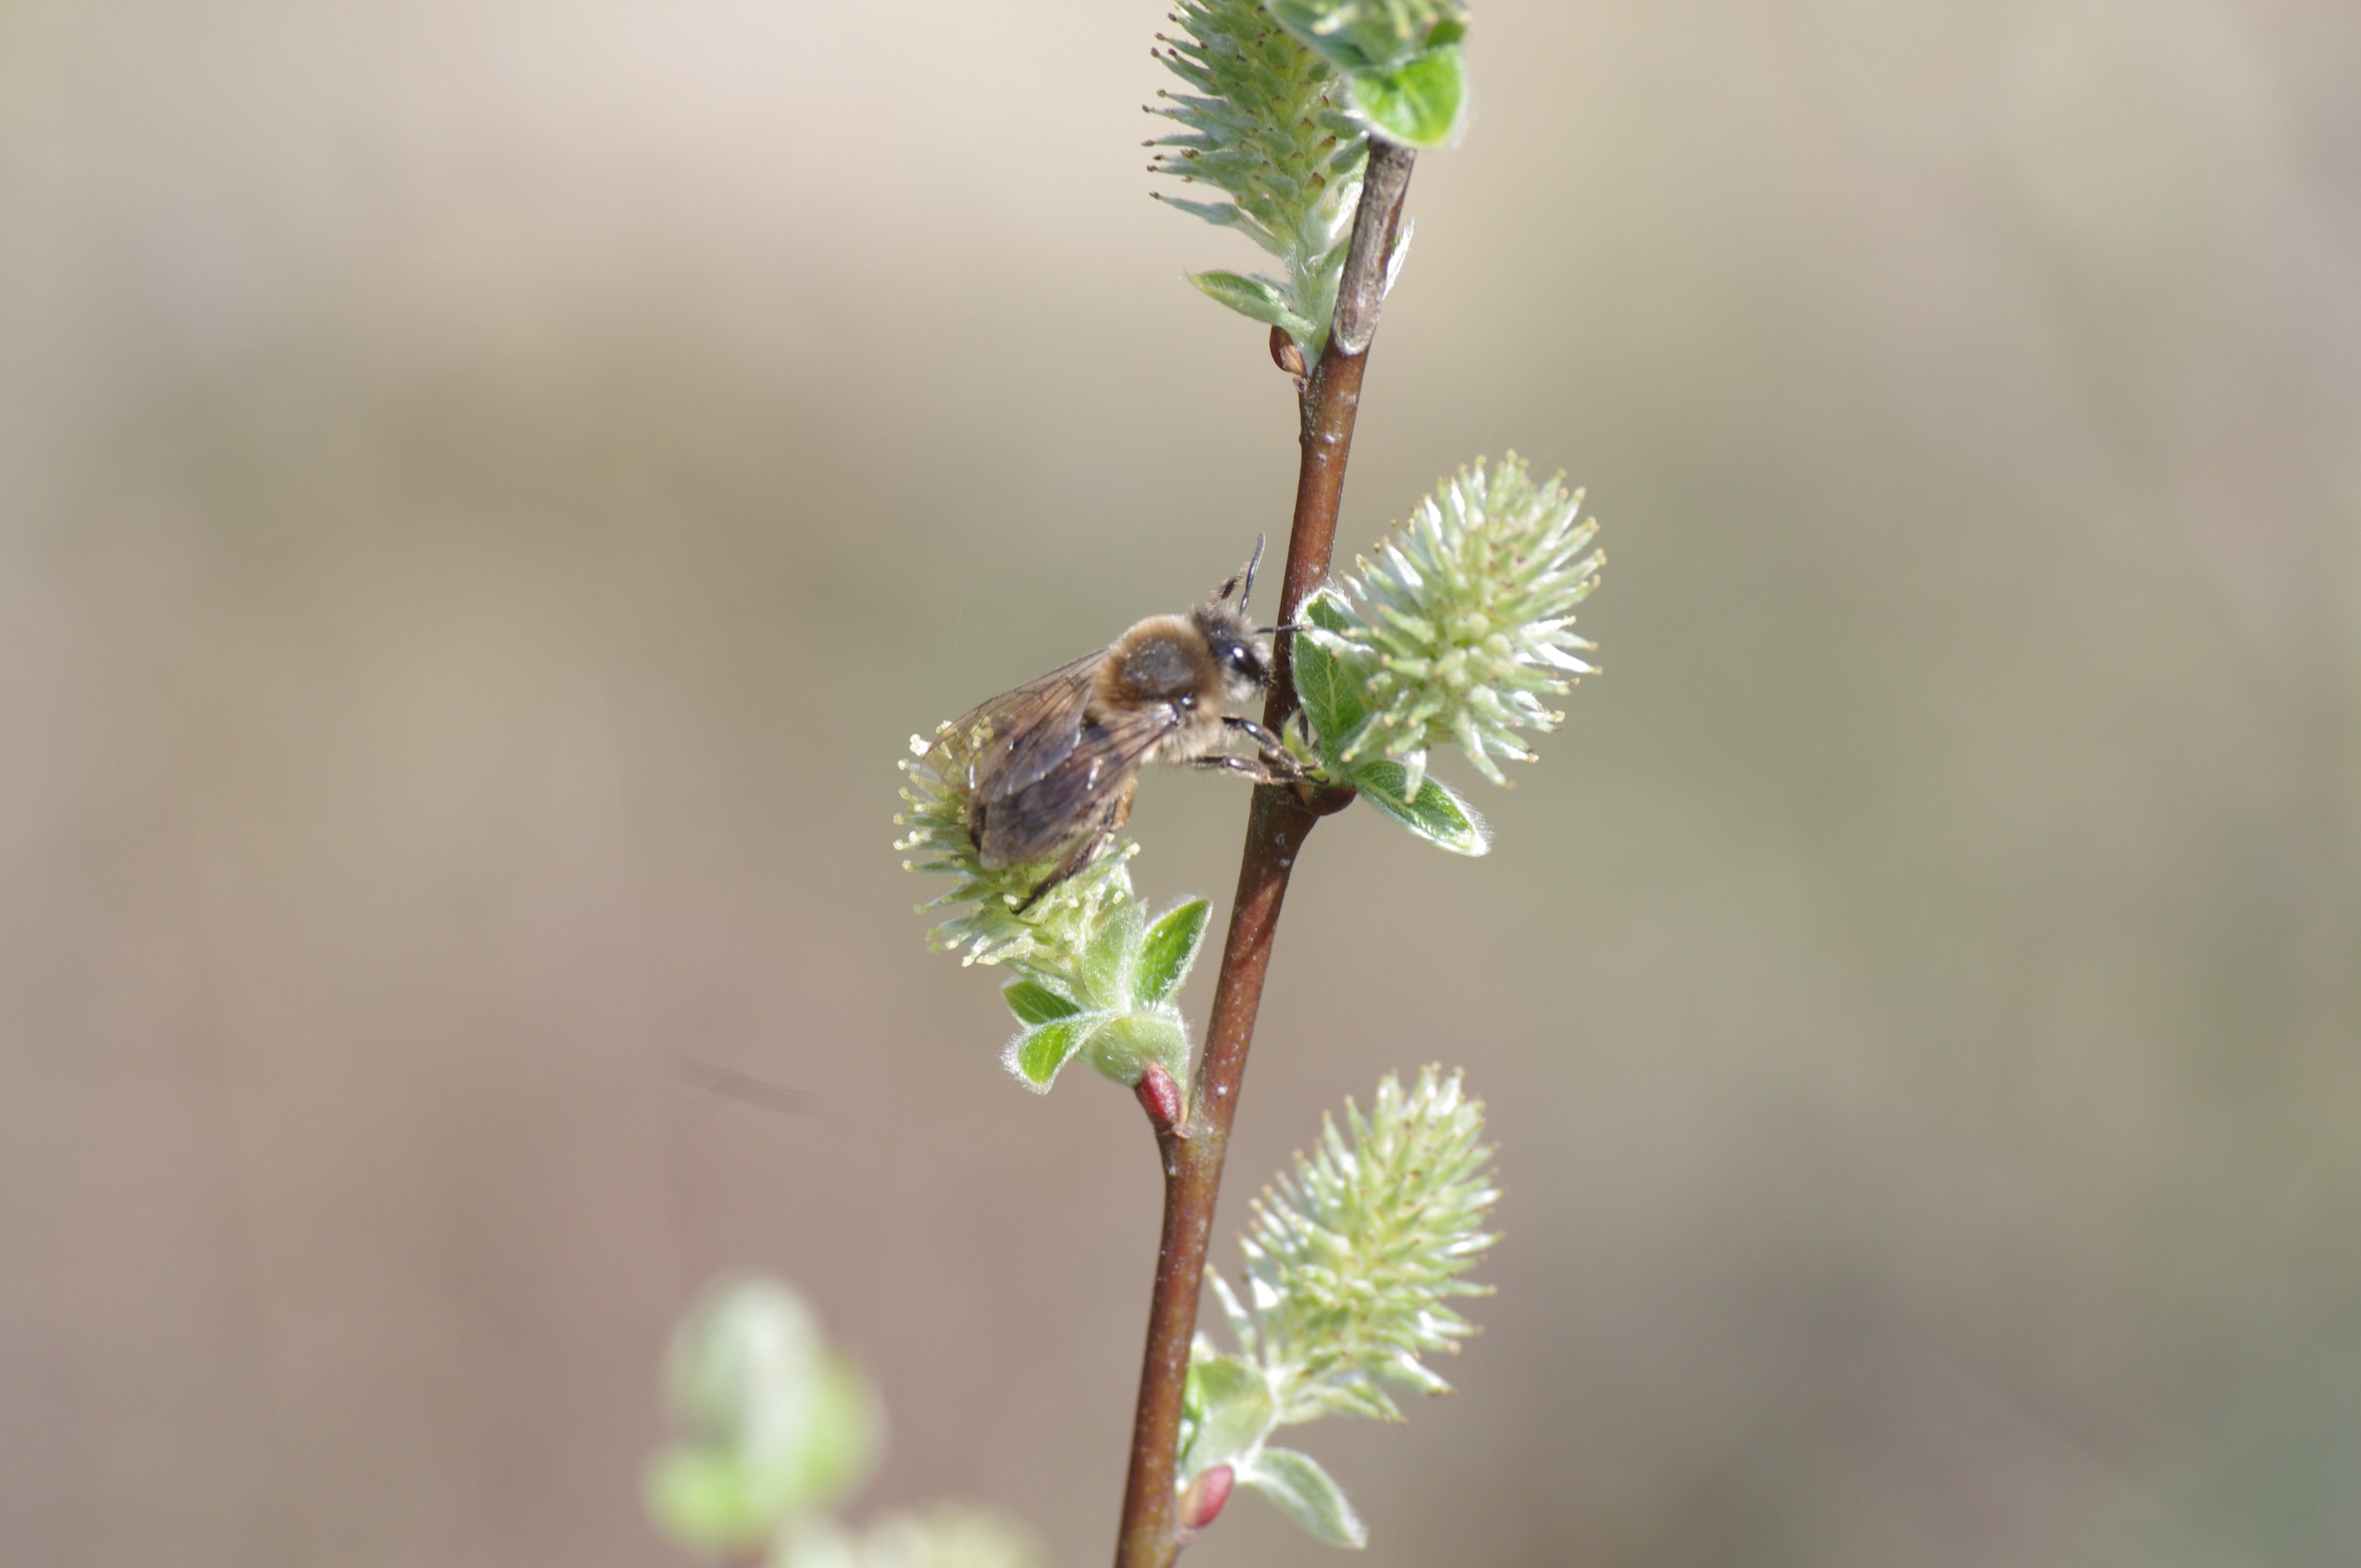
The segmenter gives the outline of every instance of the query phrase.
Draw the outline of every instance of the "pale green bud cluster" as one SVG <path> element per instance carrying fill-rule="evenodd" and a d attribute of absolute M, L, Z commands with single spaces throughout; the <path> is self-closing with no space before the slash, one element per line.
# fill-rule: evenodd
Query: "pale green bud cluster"
<path fill-rule="evenodd" d="M 675 1330 L 666 1358 L 670 1403 L 684 1437 L 652 1462 L 646 1480 L 650 1512 L 667 1535 L 687 1550 L 774 1568 L 1040 1568 L 1040 1552 L 1024 1532 L 992 1515 L 955 1506 L 882 1519 L 864 1532 L 851 1532 L 833 1519 L 833 1510 L 872 1472 L 882 1451 L 884 1414 L 873 1386 L 851 1361 L 825 1343 L 817 1317 L 800 1295 L 775 1280 L 741 1276 L 715 1282 L 695 1302 Z"/>
<path fill-rule="evenodd" d="M 1461 1277 L 1497 1238 L 1483 1228 L 1499 1196 L 1482 1136 L 1481 1103 L 1465 1096 L 1461 1077 L 1429 1067 L 1408 1091 L 1389 1074 L 1366 1116 L 1348 1100 L 1344 1128 L 1325 1119 L 1321 1142 L 1257 1202 L 1247 1237 L 1245 1301 L 1217 1272 L 1208 1275 L 1238 1350 L 1224 1355 L 1201 1335 L 1192 1355 L 1181 1482 L 1224 1464 L 1321 1538 L 1357 1547 L 1367 1535 L 1341 1489 L 1310 1456 L 1268 1444 L 1276 1428 L 1337 1413 L 1400 1420 L 1388 1385 L 1431 1395 L 1449 1388 L 1421 1357 L 1452 1352 L 1474 1329 L 1447 1301 L 1490 1291 Z"/>
<path fill-rule="evenodd" d="M 967 833 L 965 782 L 945 744 L 948 724 L 931 743 L 913 736 L 896 824 L 906 830 L 894 847 L 911 856 L 905 868 L 956 878 L 950 891 L 920 907 L 921 912 L 955 910 L 928 934 L 938 950 L 961 950 L 963 964 L 1004 965 L 1018 976 L 1002 992 L 1021 1027 L 1004 1047 L 1003 1061 L 1025 1086 L 1045 1093 L 1064 1064 L 1080 1055 L 1103 1075 L 1130 1087 L 1152 1068 L 1167 1072 L 1185 1096 L 1189 1075 L 1188 1024 L 1173 1000 L 1201 950 L 1209 912 L 1205 900 L 1190 900 L 1154 920 L 1135 894 L 1126 866 L 1138 847 L 1129 840 L 1109 841 L 1077 873 L 1036 894 L 1063 859 L 1062 850 L 1024 865 L 987 869 Z"/>
<path fill-rule="evenodd" d="M 1156 140 L 1153 170 L 1224 192 L 1227 202 L 1202 202 L 1156 194 L 1176 207 L 1244 234 L 1282 263 L 1284 278 L 1211 270 L 1191 278 L 1209 296 L 1256 320 L 1284 329 L 1313 357 L 1324 344 L 1358 198 L 1367 148 L 1366 130 L 1346 113 L 1345 77 L 1329 60 L 1279 25 L 1257 0 L 1184 0 L 1173 16 L 1184 36 L 1166 38 L 1158 57 L 1191 91 L 1160 94 L 1168 105 L 1152 111 L 1177 123 L 1180 131 Z"/>

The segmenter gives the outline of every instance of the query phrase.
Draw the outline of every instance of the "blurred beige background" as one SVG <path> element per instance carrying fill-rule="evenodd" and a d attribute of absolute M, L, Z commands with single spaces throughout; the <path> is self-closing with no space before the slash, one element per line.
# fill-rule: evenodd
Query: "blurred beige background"
<path fill-rule="evenodd" d="M 1177 281 L 1247 253 L 1145 196 L 1155 5 L 556 0 L 13 0 L 0 22 L 0 1559 L 32 1565 L 665 1564 L 637 1504 L 667 1324 L 709 1271 L 753 1264 L 800 1281 L 880 1376 L 897 1431 L 858 1512 L 952 1493 L 1013 1508 L 1073 1568 L 1109 1552 L 1154 1243 L 1157 1177 L 1137 1109 L 1086 1075 L 1036 1101 L 1002 1075 L 994 986 L 924 950 L 888 823 L 904 737 L 1206 588 L 1288 512 L 1292 411 L 1258 335 Z M 1473 134 L 1418 170 L 1416 248 L 1377 346 L 1343 532 L 1364 546 L 1446 467 L 1508 445 L 1589 486 L 1612 558 L 1589 623 L 1608 667 L 1495 817 L 1501 852 L 1455 861 L 1356 812 L 1320 830 L 1297 882 L 1233 1160 L 1224 1259 L 1250 1191 L 1345 1093 L 1429 1058 L 1464 1064 L 1492 1104 L 1509 1189 L 1484 1334 L 1404 1430 L 1329 1425 L 1304 1437 L 1363 1504 L 1379 1563 L 1761 1568 L 2331 1565 L 2361 1557 L 2361 17 L 2345 0 L 1485 1 Z M 1245 800 L 1227 779 L 1169 776 L 1143 794 L 1144 891 L 1228 893 Z M 1189 1559 L 1240 1566 L 1328 1560 L 1248 1497 Z M 788 1112 L 706 1094 L 681 1064 L 713 1063 L 794 1091 Z"/>

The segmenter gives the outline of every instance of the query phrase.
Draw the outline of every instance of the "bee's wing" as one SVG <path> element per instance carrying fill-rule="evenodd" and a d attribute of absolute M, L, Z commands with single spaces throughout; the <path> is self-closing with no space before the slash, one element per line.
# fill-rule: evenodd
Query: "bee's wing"
<path fill-rule="evenodd" d="M 1180 725 L 1180 715 L 1160 702 L 1078 727 L 1073 742 L 1056 762 L 1020 787 L 983 796 L 983 850 L 992 862 L 1016 865 L 1041 856 L 1109 823 L 1108 814 L 1154 749 Z"/>
<path fill-rule="evenodd" d="M 1106 652 L 1103 648 L 986 701 L 950 725 L 936 745 L 948 765 L 945 777 L 958 777 L 973 798 L 988 802 L 1022 789 L 1072 752 L 1079 737 L 1091 681 Z"/>

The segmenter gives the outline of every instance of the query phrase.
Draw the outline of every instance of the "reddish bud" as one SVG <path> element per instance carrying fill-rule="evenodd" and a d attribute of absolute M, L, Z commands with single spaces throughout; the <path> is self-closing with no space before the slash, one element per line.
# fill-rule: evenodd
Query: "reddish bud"
<path fill-rule="evenodd" d="M 1160 1067 L 1151 1065 L 1148 1067 L 1134 1090 L 1137 1097 L 1159 1133 L 1172 1131 L 1184 1114 L 1184 1105 L 1180 1087 L 1169 1072 Z"/>
<path fill-rule="evenodd" d="M 1283 328 L 1276 325 L 1270 328 L 1269 342 L 1270 354 L 1277 367 L 1293 376 L 1302 378 L 1308 374 L 1306 361 L 1301 348 Z"/>
<path fill-rule="evenodd" d="M 1235 1476 L 1231 1466 L 1218 1464 L 1198 1475 L 1180 1499 L 1180 1519 L 1182 1528 L 1192 1531 L 1206 1528 L 1219 1516 L 1233 1490 Z"/>

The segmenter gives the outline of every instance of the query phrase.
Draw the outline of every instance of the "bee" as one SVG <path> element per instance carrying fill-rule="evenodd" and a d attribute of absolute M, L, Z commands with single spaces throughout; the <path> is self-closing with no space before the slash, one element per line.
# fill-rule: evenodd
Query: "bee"
<path fill-rule="evenodd" d="M 1245 565 L 1189 612 L 1140 620 L 1112 643 L 991 699 L 944 729 L 934 749 L 938 770 L 946 780 L 965 785 L 965 828 L 983 867 L 996 871 L 1064 853 L 1018 907 L 1019 912 L 1083 867 L 1129 817 L 1143 766 L 1151 762 L 1235 772 L 1261 784 L 1301 779 L 1301 769 L 1269 729 L 1231 710 L 1267 690 L 1272 678 L 1267 629 L 1256 630 L 1246 610 L 1262 543 Z M 1251 758 L 1226 750 L 1240 738 L 1257 748 Z"/>

